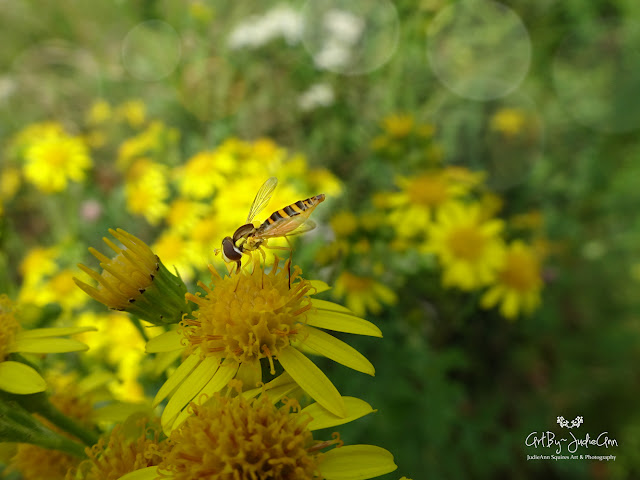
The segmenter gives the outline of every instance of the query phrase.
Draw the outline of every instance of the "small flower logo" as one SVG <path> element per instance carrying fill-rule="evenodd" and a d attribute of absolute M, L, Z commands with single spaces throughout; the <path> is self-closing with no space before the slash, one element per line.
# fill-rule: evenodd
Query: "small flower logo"
<path fill-rule="evenodd" d="M 567 420 L 562 416 L 558 416 L 557 419 L 557 423 L 563 428 L 570 428 L 568 429 L 580 427 L 579 426 L 583 423 L 583 418 L 582 416 L 578 416 L 573 420 L 570 422 Z"/>

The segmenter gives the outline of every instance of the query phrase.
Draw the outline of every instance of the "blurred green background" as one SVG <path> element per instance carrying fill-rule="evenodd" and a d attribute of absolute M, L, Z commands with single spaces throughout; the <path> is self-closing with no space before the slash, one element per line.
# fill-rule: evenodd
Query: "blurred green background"
<path fill-rule="evenodd" d="M 5 2 L 0 12 L 3 29 L 0 53 L 0 140 L 2 144 L 1 291 L 22 299 L 27 273 L 21 265 L 33 248 L 59 246 L 54 273 L 88 260 L 87 246 L 98 246 L 108 227 L 121 227 L 152 244 L 173 226 L 168 216 L 132 209 L 126 188 L 132 177 L 122 145 L 160 121 L 153 145 L 140 147 L 146 158 L 174 173 L 198 152 L 217 149 L 231 138 L 250 143 L 265 138 L 294 155 L 302 155 L 307 169 L 301 174 L 286 162 L 261 170 L 238 157 L 214 193 L 242 203 L 236 211 L 215 210 L 215 222 L 225 225 L 201 241 L 201 257 L 184 262 L 191 281 L 203 279 L 206 262 L 219 262 L 212 253 L 233 224 L 239 226 L 257 188 L 230 187 L 246 176 L 278 176 L 282 185 L 293 185 L 292 201 L 319 193 L 331 181 L 316 180 L 306 171 L 330 171 L 343 183 L 313 215 L 320 227 L 295 249 L 295 258 L 309 278 L 321 278 L 333 285 L 345 270 L 388 288 L 362 314 L 382 328 L 384 339 L 348 339 L 377 366 L 373 379 L 328 361 L 316 360 L 343 394 L 365 398 L 379 412 L 341 429 L 344 442 L 376 444 L 393 452 L 399 469 L 384 479 L 547 478 L 640 478 L 639 342 L 640 236 L 640 3 L 634 0 L 552 1 L 345 0 L 238 2 L 165 0 L 123 2 Z M 458 166 L 486 176 L 473 196 L 497 199 L 496 215 L 508 224 L 509 237 L 544 243 L 542 301 L 533 313 L 512 319 L 478 306 L 482 292 L 443 287 L 435 258 L 422 250 L 422 234 L 399 235 L 384 197 L 403 189 L 397 177 L 414 178 L 422 171 Z M 41 122 L 56 122 L 86 143 L 92 162 L 82 178 L 55 192 L 45 192 L 24 175 L 19 132 Z M 524 446 L 530 431 L 565 433 L 556 422 L 557 416 L 585 418 L 579 435 L 607 432 L 619 445 L 608 449 L 590 447 L 579 453 L 616 455 L 616 461 L 526 460 L 543 450 Z M 409 231 L 420 224 L 406 204 L 394 213 Z M 180 245 L 166 247 L 177 259 L 192 235 L 183 231 Z M 352 229 L 336 217 L 346 211 L 362 222 Z M 103 306 L 77 304 L 64 311 L 67 316 Z M 166 202 L 180 194 L 170 176 Z M 358 295 L 347 284 L 341 296 Z M 152 397 L 153 382 L 140 381 Z"/>

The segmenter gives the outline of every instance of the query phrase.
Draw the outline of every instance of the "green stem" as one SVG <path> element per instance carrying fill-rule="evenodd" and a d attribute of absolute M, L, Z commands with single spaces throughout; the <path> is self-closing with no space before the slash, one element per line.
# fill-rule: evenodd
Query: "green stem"
<path fill-rule="evenodd" d="M 139 332 L 144 340 L 146 342 L 150 341 L 149 340 L 148 336 L 139 318 L 133 315 L 130 317 L 133 324 Z"/>
<path fill-rule="evenodd" d="M 97 434 L 91 431 L 86 429 L 70 418 L 62 413 L 53 405 L 49 401 L 45 393 L 37 393 L 29 395 L 19 395 L 13 396 L 14 401 L 30 412 L 37 413 L 61 429 L 73 435 L 84 442 L 87 446 L 91 446 L 97 443 L 99 438 Z"/>

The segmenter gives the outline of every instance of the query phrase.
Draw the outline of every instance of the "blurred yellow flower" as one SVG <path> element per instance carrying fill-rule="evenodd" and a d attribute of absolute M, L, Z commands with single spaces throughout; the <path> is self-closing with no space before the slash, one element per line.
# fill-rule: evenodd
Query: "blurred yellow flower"
<path fill-rule="evenodd" d="M 178 329 L 151 339 L 147 346 L 147 352 L 157 352 L 186 349 L 187 357 L 159 391 L 154 401 L 154 406 L 173 393 L 162 415 L 162 426 L 167 433 L 184 420 L 185 408 L 190 401 L 221 390 L 237 375 L 246 382 L 245 388 L 254 388 L 262 379 L 260 360 L 265 358 L 271 366 L 271 375 L 275 374 L 274 360 L 278 360 L 284 369 L 306 393 L 335 415 L 343 417 L 346 413 L 343 401 L 335 387 L 322 371 L 297 348 L 301 345 L 355 370 L 374 375 L 374 368 L 366 358 L 346 343 L 323 331 L 319 328 L 380 337 L 380 330 L 372 324 L 351 314 L 350 310 L 333 303 L 310 298 L 314 292 L 327 288 L 323 284 L 302 279 L 300 269 L 296 266 L 289 277 L 289 262 L 282 269 L 277 258 L 267 273 L 256 259 L 252 269 L 246 268 L 236 275 L 221 277 L 211 265 L 212 283 L 209 287 L 199 282 L 205 295 L 186 294 L 187 299 L 199 307 L 192 317 L 186 316 Z"/>
<path fill-rule="evenodd" d="M 51 134 L 33 140 L 26 150 L 24 156 L 25 162 L 23 171 L 26 179 L 44 193 L 60 192 L 66 188 L 69 181 L 79 182 L 84 180 L 86 171 L 92 164 L 87 147 L 81 139 L 64 134 Z"/>
<path fill-rule="evenodd" d="M 500 312 L 506 319 L 514 319 L 521 313 L 530 314 L 537 308 L 541 300 L 540 294 L 543 284 L 541 273 L 540 261 L 532 247 L 525 245 L 521 240 L 516 240 L 508 247 L 501 267 L 498 271 L 495 282 L 483 296 L 481 300 L 482 307 L 488 309 L 500 304 Z"/>
<path fill-rule="evenodd" d="M 0 173 L 0 201 L 10 200 L 17 192 L 21 184 L 21 180 L 20 171 L 16 168 L 8 167 L 2 169 Z"/>
<path fill-rule="evenodd" d="M 430 226 L 427 241 L 423 247 L 425 251 L 436 254 L 443 268 L 443 286 L 448 287 L 457 287 L 463 290 L 473 290 L 491 283 L 495 278 L 497 271 L 502 265 L 504 253 L 504 246 L 500 235 L 504 227 L 504 222 L 497 219 L 484 219 L 480 206 L 476 204 L 466 205 L 458 202 L 448 204 L 439 210 L 436 221 Z"/>
<path fill-rule="evenodd" d="M 396 182 L 401 189 L 400 192 L 387 194 L 385 201 L 392 209 L 387 219 L 398 235 L 403 238 L 411 238 L 424 233 L 433 220 L 433 216 L 439 208 L 468 192 L 468 187 L 461 182 L 451 180 L 449 171 L 435 170 L 411 178 L 403 177 L 397 177 Z"/>
<path fill-rule="evenodd" d="M 368 312 L 378 314 L 382 309 L 382 304 L 389 305 L 394 305 L 397 301 L 397 296 L 393 290 L 369 277 L 357 276 L 344 270 L 336 280 L 333 292 L 334 298 L 344 298 L 347 308 L 359 316 L 363 316 Z"/>
<path fill-rule="evenodd" d="M 94 102 L 90 107 L 88 111 L 86 116 L 86 120 L 88 124 L 93 126 L 102 125 L 110 119 L 112 115 L 112 110 L 110 104 L 106 100 L 100 99 Z"/>
<path fill-rule="evenodd" d="M 142 126 L 146 119 L 146 106 L 143 100 L 137 99 L 126 101 L 116 108 L 116 116 L 120 119 L 124 120 L 133 128 L 137 128 Z"/>
<path fill-rule="evenodd" d="M 184 196 L 199 200 L 210 197 L 220 188 L 224 186 L 226 180 L 226 176 L 232 174 L 237 165 L 238 165 L 234 156 L 226 152 L 218 150 L 200 152 L 191 157 L 184 165 L 176 169 L 175 176 L 178 182 L 180 193 Z"/>
<path fill-rule="evenodd" d="M 39 283 L 37 286 L 24 284 L 20 290 L 19 301 L 31 303 L 38 306 L 43 306 L 50 303 L 55 303 L 61 306 L 63 310 L 70 311 L 81 306 L 86 303 L 87 299 L 86 295 L 76 287 L 74 280 L 75 271 L 70 269 L 63 269 L 51 277 Z"/>
<path fill-rule="evenodd" d="M 156 224 L 166 215 L 168 208 L 166 201 L 169 195 L 169 190 L 167 178 L 168 170 L 165 166 L 154 162 L 148 158 L 140 158 L 130 167 L 127 173 L 125 183 L 125 192 L 127 208 L 131 213 L 144 216 L 151 224 Z"/>
<path fill-rule="evenodd" d="M 511 137 L 515 136 L 521 132 L 527 121 L 527 118 L 525 112 L 516 108 L 500 108 L 491 118 L 490 123 L 491 129 L 500 133 L 506 137 Z"/>
<path fill-rule="evenodd" d="M 389 136 L 395 139 L 401 139 L 410 135 L 414 127 L 414 120 L 412 115 L 408 114 L 393 114 L 384 118 L 382 124 L 384 130 Z"/>
<path fill-rule="evenodd" d="M 26 255 L 20 264 L 19 271 L 23 278 L 23 290 L 30 288 L 43 282 L 46 277 L 54 273 L 58 268 L 56 260 L 60 252 L 60 247 L 34 247 L 28 251 Z"/>
<path fill-rule="evenodd" d="M 330 220 L 330 225 L 335 234 L 339 237 L 346 237 L 353 233 L 357 229 L 358 225 L 358 220 L 352 212 L 348 211 L 341 211 L 334 214 Z"/>
<path fill-rule="evenodd" d="M 152 156 L 172 146 L 177 142 L 179 135 L 176 129 L 167 127 L 165 124 L 159 121 L 154 121 L 143 131 L 138 134 L 123 141 L 118 150 L 117 166 L 122 170 L 126 170 L 135 159 L 142 157 Z"/>
<path fill-rule="evenodd" d="M 20 362 L 6 359 L 10 353 L 23 353 L 38 354 L 72 352 L 84 351 L 88 349 L 87 345 L 77 340 L 63 337 L 95 329 L 91 327 L 45 328 L 29 330 L 22 330 L 15 316 L 17 310 L 16 305 L 3 293 L 0 297 L 0 390 L 15 394 L 31 394 L 41 392 L 46 389 L 46 382 L 38 372 L 30 366 Z"/>

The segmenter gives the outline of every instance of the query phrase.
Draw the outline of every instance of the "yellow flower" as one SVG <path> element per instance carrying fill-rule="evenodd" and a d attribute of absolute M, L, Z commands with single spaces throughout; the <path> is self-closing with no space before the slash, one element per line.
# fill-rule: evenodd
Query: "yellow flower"
<path fill-rule="evenodd" d="M 21 182 L 20 173 L 18 169 L 9 167 L 2 169 L 0 177 L 0 201 L 9 200 L 14 197 L 20 186 Z"/>
<path fill-rule="evenodd" d="M 397 302 L 397 296 L 391 289 L 371 278 L 358 276 L 344 270 L 336 280 L 333 292 L 334 297 L 339 298 L 345 298 L 346 306 L 356 315 L 361 316 L 369 312 L 376 314 L 382 310 L 382 304 L 393 305 Z"/>
<path fill-rule="evenodd" d="M 138 100 L 128 100 L 117 107 L 116 112 L 116 116 L 120 119 L 124 119 L 133 128 L 137 128 L 143 125 L 146 119 L 146 106 L 142 100 L 136 99 Z"/>
<path fill-rule="evenodd" d="M 383 123 L 383 128 L 389 136 L 395 139 L 400 139 L 408 137 L 413 130 L 414 124 L 413 116 L 406 114 L 393 114 L 384 118 Z"/>
<path fill-rule="evenodd" d="M 161 218 L 165 216 L 168 209 L 166 200 L 169 195 L 169 190 L 167 180 L 167 170 L 165 166 L 154 162 L 147 158 L 139 158 L 131 167 L 127 173 L 125 187 L 125 194 L 128 209 L 131 213 L 144 216 L 151 224 L 156 224 Z"/>
<path fill-rule="evenodd" d="M 120 312 L 111 312 L 98 314 L 91 312 L 84 312 L 77 318 L 76 325 L 81 326 L 94 326 L 100 331 L 100 335 L 85 334 L 80 337 L 89 347 L 88 357 L 104 363 L 111 369 L 115 371 L 115 377 L 120 383 L 110 382 L 108 387 L 113 396 L 121 401 L 136 402 L 143 402 L 146 398 L 142 387 L 137 380 L 142 369 L 142 361 L 144 357 L 144 340 L 127 315 Z"/>
<path fill-rule="evenodd" d="M 352 212 L 348 211 L 342 211 L 333 215 L 329 223 L 331 227 L 335 234 L 339 237 L 346 237 L 353 233 L 357 229 L 358 225 L 358 220 Z"/>
<path fill-rule="evenodd" d="M 29 330 L 22 330 L 15 316 L 16 312 L 16 305 L 3 293 L 0 297 L 0 390 L 15 394 L 29 394 L 41 392 L 46 389 L 46 382 L 35 369 L 23 363 L 6 359 L 10 354 L 15 353 L 41 354 L 85 351 L 89 348 L 83 343 L 73 339 L 63 337 L 96 329 L 89 327 L 44 328 Z"/>
<path fill-rule="evenodd" d="M 190 280 L 194 274 L 194 266 L 204 265 L 207 262 L 199 263 L 194 251 L 191 247 L 191 242 L 176 232 L 171 230 L 165 230 L 155 242 L 153 245 L 153 249 L 172 269 L 176 269 L 186 281 Z M 211 253 L 211 239 L 215 237 L 210 237 L 208 245 Z"/>
<path fill-rule="evenodd" d="M 115 480 L 128 473 L 159 464 L 165 453 L 170 447 L 167 442 L 160 442 L 160 433 L 151 425 L 145 424 L 143 418 L 137 425 L 133 424 L 134 417 L 128 424 L 116 425 L 109 435 L 107 439 L 102 438 L 98 443 L 91 448 L 86 450 L 89 459 L 82 462 L 77 469 L 69 470 L 65 480 Z"/>
<path fill-rule="evenodd" d="M 77 375 L 60 373 L 59 371 L 49 371 L 46 379 L 51 391 L 48 398 L 52 405 L 67 417 L 71 418 L 86 428 L 91 428 L 94 415 L 94 405 L 96 398 L 94 392 L 96 384 L 90 375 L 79 381 Z M 57 450 L 48 449 L 32 444 L 21 443 L 16 445 L 16 451 L 9 464 L 9 468 L 19 472 L 22 480 L 64 480 L 68 470 L 78 465 L 81 459 Z M 53 430 L 59 432 L 63 431 L 45 419 L 40 418 L 41 422 Z"/>
<path fill-rule="evenodd" d="M 43 192 L 48 193 L 60 192 L 66 188 L 69 180 L 79 182 L 85 179 L 85 171 L 91 167 L 91 160 L 89 156 L 87 147 L 81 139 L 63 134 L 47 135 L 34 140 L 25 151 L 25 159 L 24 172 L 25 178 Z"/>
<path fill-rule="evenodd" d="M 186 288 L 181 280 L 166 269 L 160 260 L 142 240 L 121 229 L 109 229 L 109 233 L 122 244 L 121 248 L 108 239 L 103 237 L 104 241 L 117 255 L 110 259 L 93 248 L 88 249 L 100 262 L 103 272 L 99 274 L 83 264 L 77 266 L 99 283 L 96 288 L 74 278 L 75 283 L 90 296 L 112 309 L 129 312 L 142 319 L 158 325 L 178 322 L 188 310 L 183 298 Z"/>
<path fill-rule="evenodd" d="M 171 231 L 181 234 L 185 234 L 192 230 L 194 226 L 207 212 L 207 204 L 196 202 L 180 198 L 178 198 L 170 204 L 166 217 L 166 223 Z"/>
<path fill-rule="evenodd" d="M 156 352 L 186 349 L 187 357 L 159 391 L 154 401 L 155 406 L 174 391 L 162 415 L 162 424 L 166 432 L 171 431 L 183 418 L 180 413 L 192 399 L 221 390 L 237 375 L 245 381 L 245 387 L 252 388 L 262 380 L 260 360 L 265 358 L 271 366 L 271 375 L 275 375 L 274 360 L 278 361 L 283 368 L 307 394 L 337 416 L 345 416 L 345 406 L 336 388 L 321 370 L 297 349 L 303 346 L 355 370 L 374 375 L 374 368 L 366 358 L 347 344 L 319 328 L 380 337 L 380 331 L 375 325 L 352 315 L 348 309 L 333 303 L 309 298 L 313 293 L 328 288 L 323 283 L 301 279 L 298 266 L 289 274 L 289 261 L 280 269 L 278 258 L 267 274 L 256 257 L 252 270 L 248 268 L 235 275 L 222 277 L 210 266 L 212 286 L 198 285 L 205 290 L 204 296 L 188 293 L 186 297 L 200 307 L 191 317 L 186 316 L 178 330 L 168 332 L 152 339 L 147 345 L 147 352 Z"/>
<path fill-rule="evenodd" d="M 538 257 L 532 248 L 526 245 L 521 240 L 516 240 L 507 249 L 502 266 L 498 272 L 495 282 L 483 296 L 481 302 L 482 308 L 491 308 L 500 303 L 500 312 L 506 319 L 514 319 L 521 313 L 530 314 L 537 308 L 541 301 L 540 294 L 543 284 Z"/>
<path fill-rule="evenodd" d="M 437 171 L 427 172 L 412 178 L 399 177 L 396 181 L 401 190 L 400 192 L 388 194 L 385 201 L 392 209 L 387 218 L 400 238 L 411 238 L 424 233 L 432 222 L 435 212 L 444 205 L 468 192 L 468 188 L 460 182 L 452 181 L 449 171 Z"/>
<path fill-rule="evenodd" d="M 94 102 L 89 109 L 87 113 L 86 122 L 90 125 L 94 126 L 103 124 L 111 118 L 112 112 L 110 104 L 106 100 L 101 99 Z"/>
<path fill-rule="evenodd" d="M 427 241 L 423 248 L 427 251 L 437 255 L 443 268 L 443 286 L 448 287 L 456 287 L 468 291 L 487 285 L 493 281 L 499 268 L 502 264 L 504 253 L 504 246 L 500 235 L 505 224 L 500 220 L 494 219 L 485 220 L 478 204 L 465 205 L 460 203 L 451 203 L 439 210 L 436 221 L 430 227 Z"/>
<path fill-rule="evenodd" d="M 124 141 L 120 146 L 118 152 L 117 166 L 122 170 L 126 170 L 135 159 L 156 154 L 171 146 L 177 142 L 179 136 L 177 129 L 169 128 L 160 121 L 153 121 L 145 130 L 134 136 Z"/>
<path fill-rule="evenodd" d="M 36 247 L 29 250 L 19 266 L 20 273 L 23 277 L 23 282 L 24 288 L 30 288 L 41 283 L 46 277 L 54 273 L 58 267 L 56 261 L 61 249 L 57 247 L 42 248 L 44 247 Z"/>
<path fill-rule="evenodd" d="M 226 152 L 218 150 L 219 151 L 206 151 L 200 152 L 191 157 L 185 164 L 176 171 L 176 177 L 178 181 L 180 192 L 183 196 L 199 200 L 211 197 L 217 190 L 225 185 L 226 176 L 232 173 L 237 166 L 235 157 Z"/>
<path fill-rule="evenodd" d="M 515 136 L 521 132 L 527 121 L 526 115 L 522 110 L 514 108 L 502 108 L 493 115 L 491 119 L 491 129 L 500 133 L 506 137 L 511 137 Z"/>
<path fill-rule="evenodd" d="M 336 480 L 350 478 L 369 479 L 394 471 L 397 467 L 390 452 L 374 445 L 359 445 L 343 446 L 338 434 L 334 434 L 331 440 L 315 441 L 312 433 L 321 428 L 327 428 L 342 424 L 372 412 L 371 407 L 361 400 L 349 397 L 343 399 L 349 413 L 347 419 L 341 419 L 314 404 L 302 410 L 296 400 L 288 400 L 279 409 L 268 395 L 263 395 L 256 399 L 246 399 L 242 395 L 231 398 L 215 394 L 206 405 L 192 405 L 193 413 L 179 428 L 171 432 L 169 442 L 172 446 L 159 465 L 135 472 L 137 480 L 151 480 L 159 477 L 175 480 L 189 480 L 201 478 L 212 480 L 310 480 L 315 479 Z"/>

